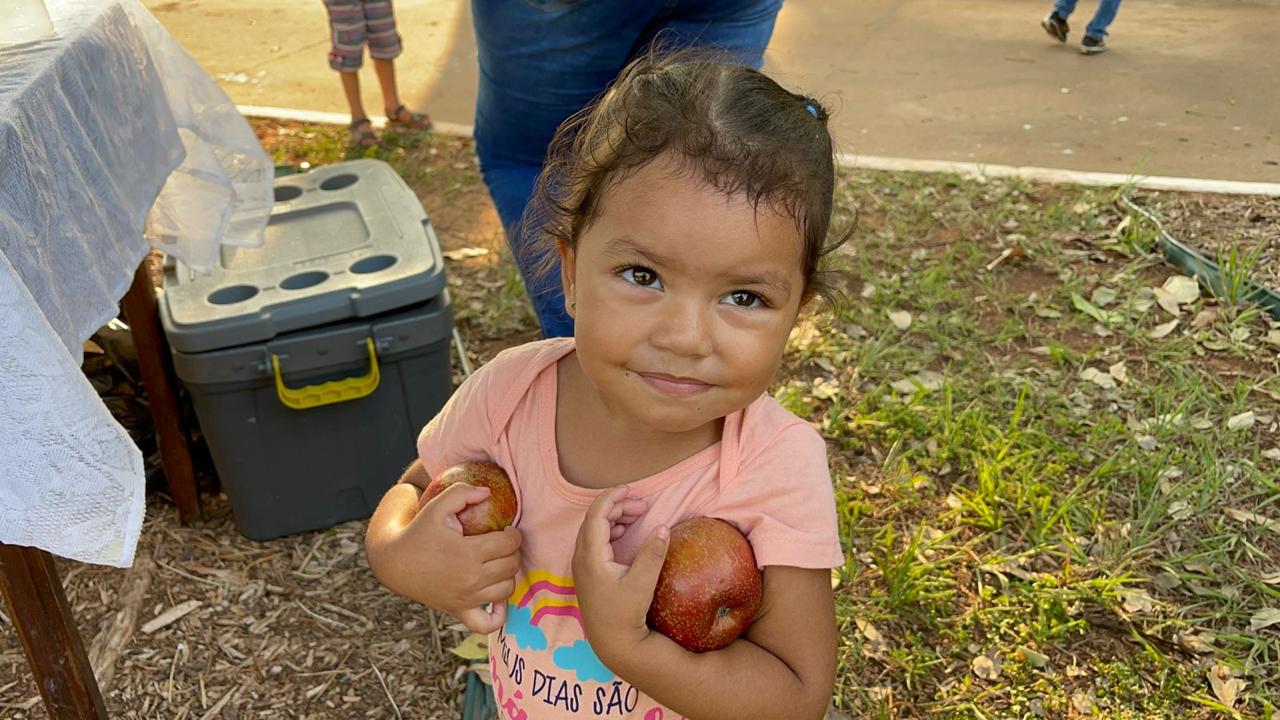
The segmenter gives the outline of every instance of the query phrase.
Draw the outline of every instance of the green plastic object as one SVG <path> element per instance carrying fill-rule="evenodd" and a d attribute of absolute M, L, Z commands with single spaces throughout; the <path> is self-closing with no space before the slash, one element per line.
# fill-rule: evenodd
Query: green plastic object
<path fill-rule="evenodd" d="M 274 177 L 277 178 L 302 172 L 298 166 L 293 164 L 278 164 L 274 166 Z"/>
<path fill-rule="evenodd" d="M 1152 223 L 1159 230 L 1158 242 L 1166 259 L 1189 276 L 1193 276 L 1216 296 L 1221 297 L 1225 294 L 1227 284 L 1217 263 L 1173 237 L 1153 213 L 1138 205 L 1127 194 L 1120 197 L 1121 203 Z M 1280 320 L 1280 295 L 1273 290 L 1249 280 L 1244 280 L 1245 300 L 1257 305 L 1274 318 Z"/>
<path fill-rule="evenodd" d="M 497 716 L 497 704 L 490 686 L 483 682 L 473 670 L 466 673 L 467 683 L 462 720 L 491 720 Z"/>

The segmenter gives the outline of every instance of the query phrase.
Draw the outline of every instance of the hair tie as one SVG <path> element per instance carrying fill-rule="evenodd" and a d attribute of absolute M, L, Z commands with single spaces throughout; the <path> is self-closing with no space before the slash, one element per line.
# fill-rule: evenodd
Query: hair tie
<path fill-rule="evenodd" d="M 818 118 L 818 112 L 813 104 L 806 104 L 806 109 L 814 118 Z"/>

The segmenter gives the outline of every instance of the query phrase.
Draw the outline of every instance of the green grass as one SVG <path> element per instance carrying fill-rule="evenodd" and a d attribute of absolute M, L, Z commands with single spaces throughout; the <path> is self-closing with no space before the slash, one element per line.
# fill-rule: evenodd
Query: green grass
<path fill-rule="evenodd" d="M 1236 294 L 1193 302 L 1171 334 L 1153 339 L 1149 331 L 1170 319 L 1151 292 L 1176 271 L 1160 263 L 1153 229 L 1113 209 L 1110 191 L 1038 187 L 1014 181 L 975 182 L 952 177 L 863 173 L 849 179 L 842 197 L 864 211 L 849 252 L 838 259 L 857 287 L 875 286 L 796 336 L 787 365 L 806 378 L 783 383 L 778 395 L 790 408 L 814 419 L 832 442 L 846 548 L 857 559 L 840 573 L 842 647 L 836 703 L 851 716 L 940 717 L 1037 717 L 1065 717 L 1085 709 L 1106 717 L 1269 717 L 1279 696 L 1280 638 L 1273 629 L 1249 630 L 1252 612 L 1279 604 L 1280 590 L 1260 579 L 1280 568 L 1280 533 L 1240 522 L 1229 510 L 1280 520 L 1275 461 L 1260 454 L 1278 441 L 1268 425 L 1230 431 L 1226 419 L 1248 410 L 1274 417 L 1280 406 L 1254 387 L 1275 387 L 1274 351 L 1258 346 L 1268 324 Z M 1249 683 L 1229 710 L 1214 695 L 1205 672 L 1216 661 Z M 874 622 L 889 649 L 870 656 L 854 619 Z M 1001 658 L 1000 676 L 983 680 L 970 669 L 975 655 Z M 946 379 L 932 388 L 893 385 L 927 369 Z M 1227 254 L 1228 277 L 1245 277 L 1256 258 Z M 1187 635 L 1205 637 L 1213 652 L 1190 652 L 1178 644 Z M 889 320 L 889 311 L 912 313 L 912 326 L 902 331 Z M 985 266 L 1009 246 L 1020 251 L 990 271 Z M 1190 320 L 1207 307 L 1218 317 L 1193 329 Z M 1039 667 L 1018 660 L 1023 648 L 1046 658 Z M 1081 373 L 1106 375 L 1101 385 Z"/>
<path fill-rule="evenodd" d="M 1238 302 L 1255 258 L 1225 252 L 1226 290 L 1183 307 L 1176 328 L 1158 338 L 1151 331 L 1172 319 L 1152 291 L 1177 271 L 1160 260 L 1153 227 L 1116 209 L 1113 190 L 1037 186 L 1014 180 L 973 181 L 951 176 L 859 172 L 845 176 L 838 191 L 839 229 L 858 216 L 853 237 L 831 260 L 846 276 L 847 302 L 804 319 L 793 334 L 775 395 L 828 437 L 846 565 L 835 572 L 840 639 L 835 707 L 855 718 L 1272 717 L 1280 698 L 1280 625 L 1251 631 L 1250 619 L 1260 608 L 1280 606 L 1280 532 L 1250 518 L 1280 522 L 1280 464 L 1267 451 L 1280 445 L 1280 379 L 1265 317 Z M 452 265 L 450 287 L 463 328 L 484 338 L 526 338 L 533 323 L 514 267 L 504 261 L 482 266 Z M 392 142 L 367 154 L 385 159 L 433 203 L 483 191 L 475 169 L 432 139 Z M 277 160 L 331 162 L 348 156 L 340 129 L 305 128 L 277 149 Z M 1217 663 L 1248 684 L 1228 708 L 1210 685 L 1207 672 Z M 985 655 L 1000 667 L 994 678 L 976 675 L 973 658 Z M 1258 418 L 1250 428 L 1229 429 L 1227 420 L 1249 410 Z M 892 323 L 890 312 L 912 314 L 906 331 Z M 1009 247 L 1017 250 L 987 269 Z"/>

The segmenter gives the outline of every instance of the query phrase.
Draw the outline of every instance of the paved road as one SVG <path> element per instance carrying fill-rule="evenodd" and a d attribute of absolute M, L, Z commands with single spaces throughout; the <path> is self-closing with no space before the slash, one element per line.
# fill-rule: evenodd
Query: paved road
<path fill-rule="evenodd" d="M 1037 26 L 1046 4 L 1024 0 L 787 0 L 767 56 L 767 69 L 786 84 L 826 99 L 837 110 L 833 123 L 843 150 L 859 154 L 1250 181 L 1280 181 L 1280 3 L 1276 0 L 1127 0 L 1112 28 L 1110 53 L 1090 58 L 1051 41 Z M 154 13 L 238 103 L 328 111 L 346 111 L 338 83 L 326 64 L 327 28 L 321 0 L 144 0 Z M 476 76 L 474 43 L 465 0 L 396 0 L 397 19 L 408 47 L 397 64 L 405 99 L 441 120 L 470 125 Z M 371 69 L 364 74 L 367 108 L 381 107 Z M 1073 24 L 1082 29 L 1094 4 L 1082 0 Z"/>

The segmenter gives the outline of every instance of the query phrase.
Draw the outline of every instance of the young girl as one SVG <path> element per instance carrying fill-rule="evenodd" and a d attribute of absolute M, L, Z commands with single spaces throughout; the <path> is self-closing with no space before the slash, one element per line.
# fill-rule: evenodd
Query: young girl
<path fill-rule="evenodd" d="M 492 681 L 502 718 L 821 718 L 834 683 L 836 630 L 829 569 L 843 564 L 824 443 L 818 433 L 766 395 L 799 310 L 825 287 L 816 265 L 824 251 L 833 194 L 833 150 L 823 107 L 746 67 L 714 62 L 643 58 L 628 67 L 601 100 L 561 128 L 544 175 L 538 221 L 549 250 L 559 255 L 567 310 L 576 320 L 575 337 L 535 342 L 503 352 L 467 380 L 419 437 L 419 459 L 387 494 L 370 522 L 366 545 L 371 569 L 389 589 L 461 618 L 474 632 L 490 633 Z M 645 626 L 646 615 L 666 550 L 669 526 L 699 516 L 723 518 L 747 534 L 764 575 L 764 606 L 746 634 L 723 650 L 694 654 Z M 467 459 L 490 459 L 505 468 L 517 489 L 520 509 L 515 528 L 464 538 L 455 513 L 486 498 L 488 490 L 454 485 L 415 515 L 418 495 L 431 476 Z"/>

